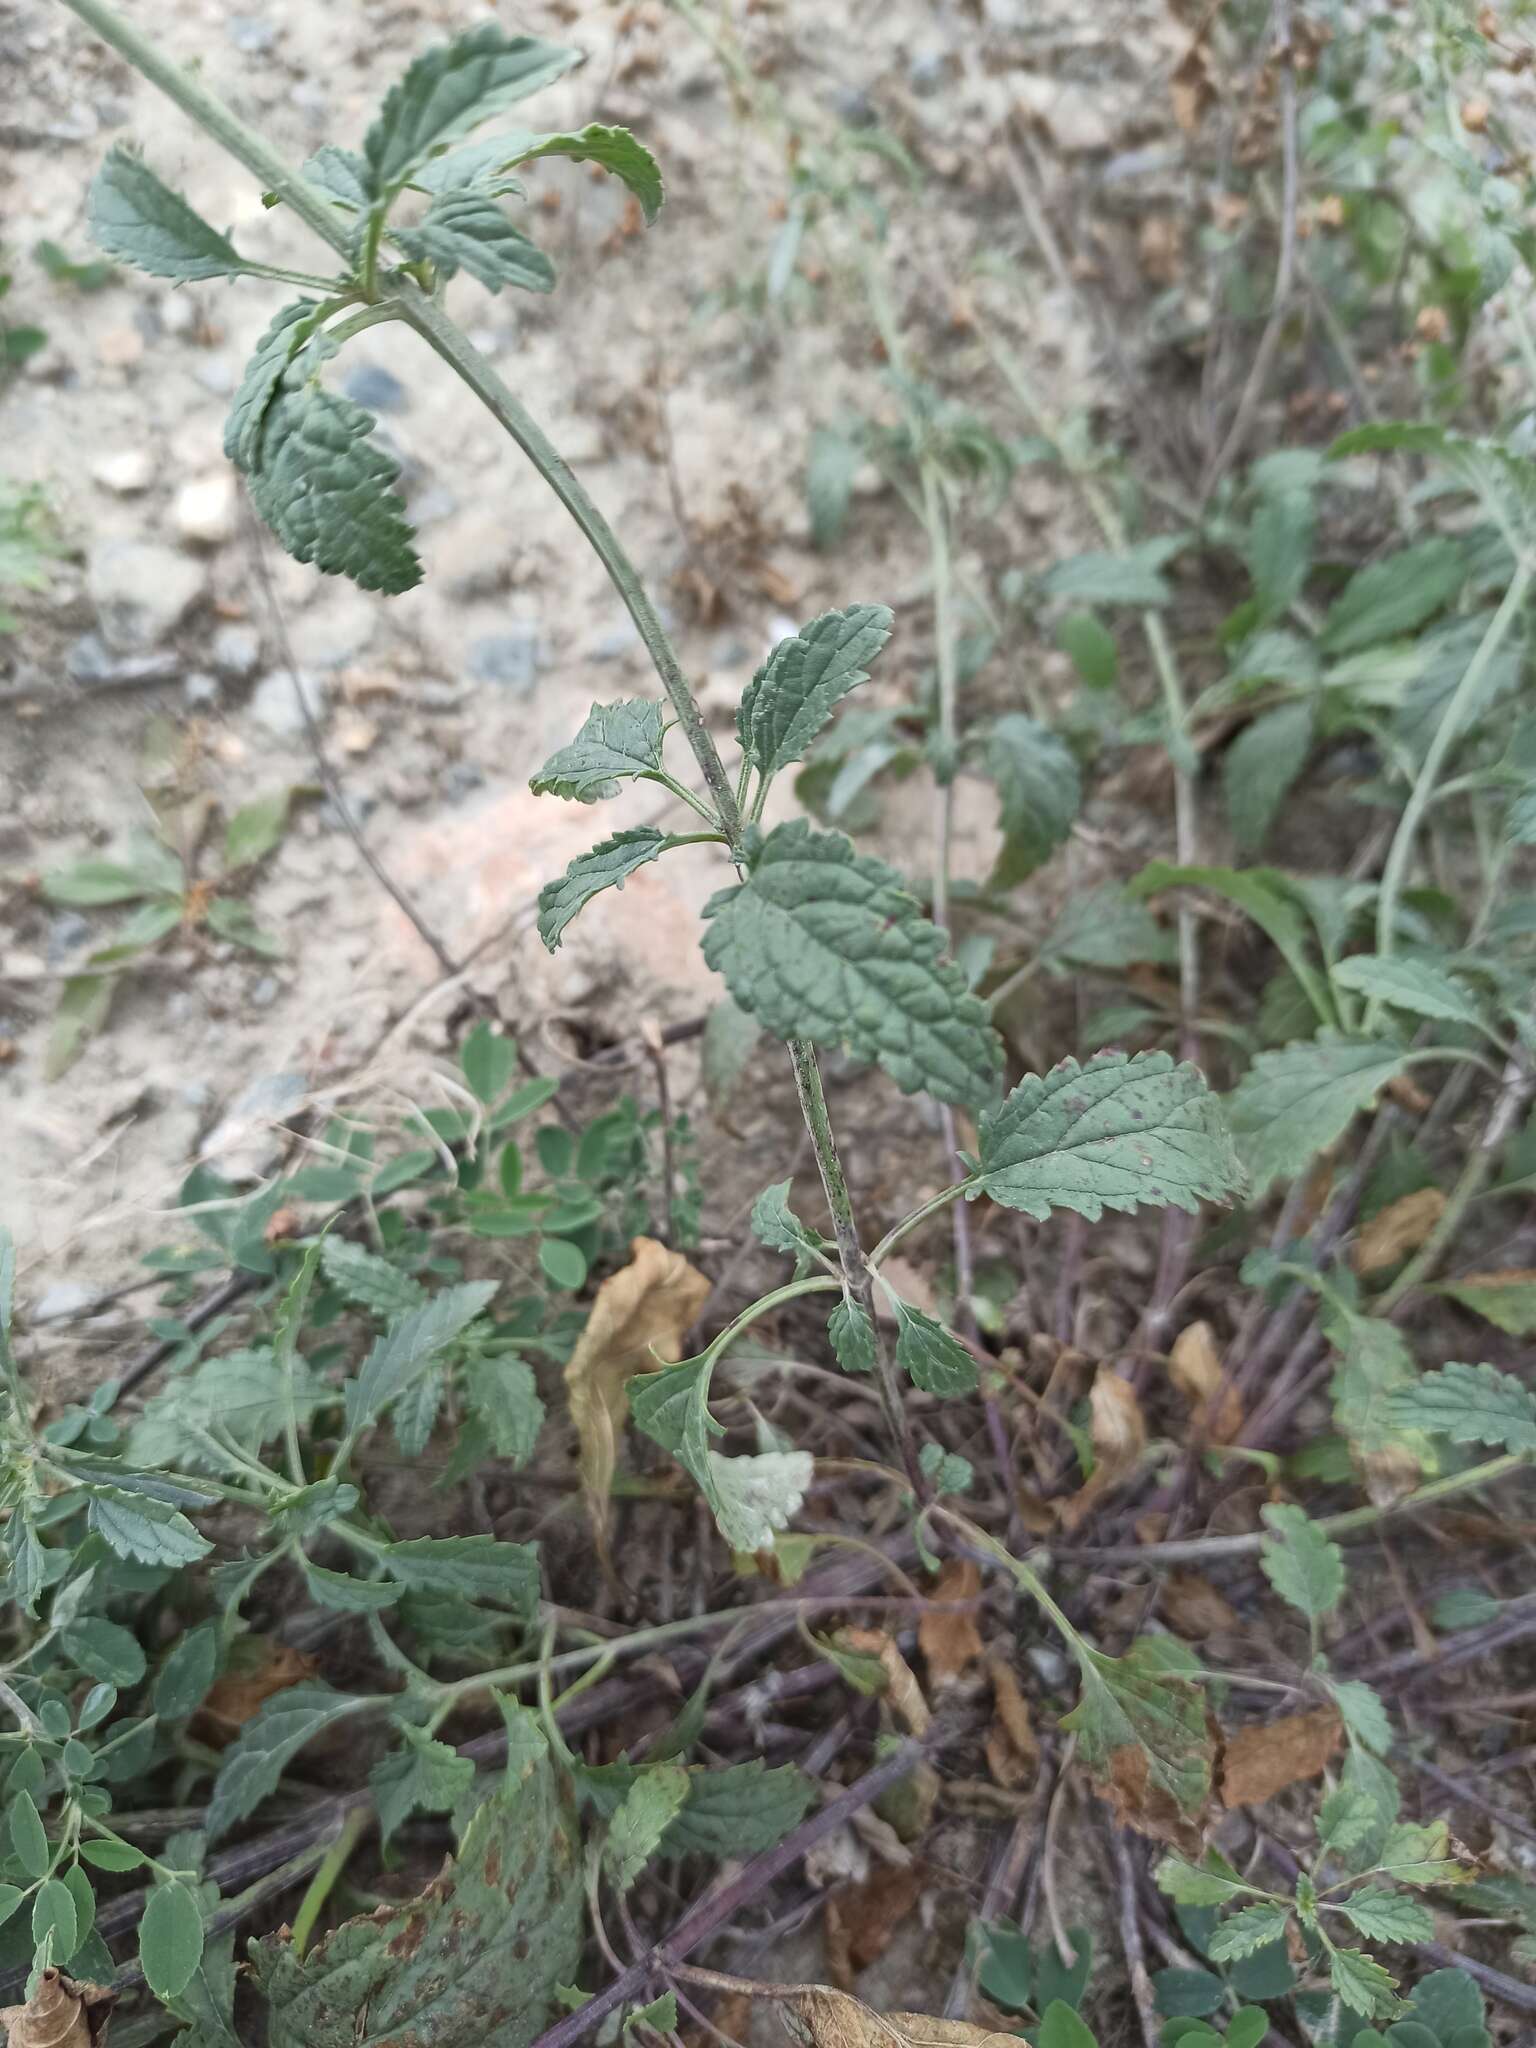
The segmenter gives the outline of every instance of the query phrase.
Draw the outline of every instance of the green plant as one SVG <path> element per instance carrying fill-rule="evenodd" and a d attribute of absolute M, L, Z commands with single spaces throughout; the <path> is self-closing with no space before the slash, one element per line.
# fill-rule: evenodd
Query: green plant
<path fill-rule="evenodd" d="M 47 588 L 51 573 L 51 561 L 60 551 L 43 491 L 37 486 L 19 487 L 0 477 L 0 594 Z M 15 632 L 20 621 L 0 603 L 0 636 Z"/>

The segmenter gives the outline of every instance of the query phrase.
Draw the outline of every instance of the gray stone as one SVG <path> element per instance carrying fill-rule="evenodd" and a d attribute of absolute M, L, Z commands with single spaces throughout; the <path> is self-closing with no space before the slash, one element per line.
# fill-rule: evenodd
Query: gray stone
<path fill-rule="evenodd" d="M 599 639 L 586 651 L 590 660 L 601 662 L 618 660 L 638 650 L 642 645 L 639 632 L 631 620 L 627 619 Z"/>
<path fill-rule="evenodd" d="M 226 31 L 236 50 L 245 55 L 263 55 L 273 47 L 278 31 L 274 25 L 258 17 L 243 15 L 233 15 L 226 22 Z"/>
<path fill-rule="evenodd" d="M 92 479 L 100 486 L 118 496 L 135 495 L 147 489 L 154 479 L 154 458 L 147 449 L 133 448 L 115 452 L 97 460 L 91 467 Z"/>
<path fill-rule="evenodd" d="M 194 710 L 206 710 L 217 706 L 221 696 L 221 685 L 216 676 L 203 672 L 193 672 L 185 677 L 183 684 L 183 698 L 188 708 Z"/>
<path fill-rule="evenodd" d="M 240 374 L 240 366 L 233 357 L 223 353 L 200 354 L 193 366 L 193 375 L 197 382 L 214 397 L 229 397 L 236 388 Z"/>
<path fill-rule="evenodd" d="M 236 622 L 230 622 L 218 627 L 209 643 L 209 656 L 215 668 L 222 673 L 243 680 L 254 673 L 260 658 L 260 637 L 252 627 Z"/>
<path fill-rule="evenodd" d="M 277 998 L 280 992 L 281 985 L 276 977 L 269 974 L 261 977 L 250 991 L 248 1000 L 254 1008 L 268 1008 Z"/>
<path fill-rule="evenodd" d="M 50 966 L 57 966 L 91 938 L 93 929 L 88 919 L 75 910 L 67 909 L 58 912 L 50 919 L 47 935 L 47 959 Z"/>
<path fill-rule="evenodd" d="M 402 412 L 408 409 L 410 402 L 409 394 L 403 383 L 388 370 L 377 365 L 363 363 L 355 366 L 342 381 L 343 390 L 354 402 L 374 412 Z"/>
<path fill-rule="evenodd" d="M 338 668 L 356 659 L 372 643 L 379 621 L 378 601 L 342 582 L 326 585 L 322 599 L 305 615 L 299 646 L 304 659 L 318 668 Z"/>
<path fill-rule="evenodd" d="M 93 1299 L 91 1290 L 78 1281 L 62 1280 L 48 1286 L 34 1304 L 31 1319 L 38 1322 L 59 1320 L 76 1314 Z"/>
<path fill-rule="evenodd" d="M 477 639 L 470 645 L 467 664 L 470 677 L 477 682 L 493 682 L 521 693 L 530 693 L 536 684 L 541 658 L 541 638 L 538 627 L 533 622 L 513 622 L 507 631 Z"/>
<path fill-rule="evenodd" d="M 171 651 L 114 655 L 97 633 L 86 633 L 72 644 L 65 657 L 66 670 L 71 680 L 85 688 L 98 689 L 127 688 L 171 680 L 180 666 L 179 657 Z"/>
<path fill-rule="evenodd" d="M 908 65 L 908 81 L 912 90 L 919 95 L 928 96 L 940 90 L 948 78 L 950 67 L 949 54 L 941 49 L 918 53 Z"/>
<path fill-rule="evenodd" d="M 301 673 L 297 675 L 287 670 L 274 670 L 265 675 L 256 685 L 247 708 L 250 719 L 276 737 L 288 739 L 302 736 L 307 731 L 303 705 L 307 701 L 311 712 L 317 719 L 324 716 L 326 696 L 325 684 L 319 678 Z"/>
<path fill-rule="evenodd" d="M 867 129 L 877 124 L 878 112 L 868 93 L 860 87 L 838 87 L 832 95 L 832 108 L 846 126 L 857 129 Z"/>
<path fill-rule="evenodd" d="M 100 633 L 108 648 L 118 653 L 134 653 L 158 646 L 179 625 L 204 592 L 203 568 L 173 549 L 152 542 L 119 540 L 101 543 L 92 548 L 87 567 L 87 592 L 96 612 Z"/>
<path fill-rule="evenodd" d="M 473 763 L 461 761 L 449 765 L 442 777 L 442 793 L 449 802 L 459 799 L 484 786 L 486 779 L 482 770 Z"/>

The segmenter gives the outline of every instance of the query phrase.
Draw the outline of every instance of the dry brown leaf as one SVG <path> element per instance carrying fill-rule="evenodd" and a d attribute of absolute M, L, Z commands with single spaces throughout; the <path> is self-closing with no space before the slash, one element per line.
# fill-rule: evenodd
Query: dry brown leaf
<path fill-rule="evenodd" d="M 1261 1803 L 1293 1784 L 1319 1776 L 1340 1745 L 1343 1726 L 1335 1708 L 1323 1707 L 1262 1725 L 1245 1728 L 1226 1736 L 1221 1767 L 1221 1798 L 1228 1807 Z"/>
<path fill-rule="evenodd" d="M 892 1636 L 881 1630 L 845 1626 L 837 1631 L 836 1641 L 843 1648 L 878 1659 L 886 1675 L 886 1695 L 894 1712 L 912 1735 L 924 1736 L 932 1724 L 932 1715 L 915 1676 Z"/>
<path fill-rule="evenodd" d="M 1127 1744 L 1110 1753 L 1107 1772 L 1094 1775 L 1094 1789 L 1107 1801 L 1120 1824 L 1157 1840 L 1166 1841 L 1196 1860 L 1203 1853 L 1204 1833 L 1199 1819 L 1183 1812 L 1172 1794 L 1151 1780 L 1148 1752 L 1138 1743 Z"/>
<path fill-rule="evenodd" d="M 1142 223 L 1138 233 L 1138 257 L 1143 271 L 1149 281 L 1157 285 L 1170 286 L 1178 282 L 1183 272 L 1181 232 L 1173 215 L 1155 214 L 1147 217 Z"/>
<path fill-rule="evenodd" d="M 110 1989 L 90 1983 L 76 1983 L 54 1968 L 43 1971 L 36 1995 L 24 2005 L 0 2008 L 0 2026 L 5 2029 L 8 2048 L 93 2048 L 104 2041 L 115 1995 Z"/>
<path fill-rule="evenodd" d="M 827 1898 L 825 1914 L 827 1968 L 838 1986 L 850 1989 L 857 1975 L 883 1955 L 898 1925 L 912 1911 L 928 1879 L 923 1866 L 914 1860 L 902 1867 L 882 1866 L 861 1883 L 845 1886 Z"/>
<path fill-rule="evenodd" d="M 1108 1366 L 1100 1366 L 1090 1393 L 1090 1435 L 1096 1458 L 1094 1472 L 1078 1493 L 1056 1505 L 1060 1524 L 1069 1531 L 1077 1529 L 1098 1499 L 1132 1472 L 1139 1463 L 1147 1441 L 1147 1427 L 1138 1396 L 1130 1383 Z"/>
<path fill-rule="evenodd" d="M 607 1536 L 610 1489 L 617 1461 L 618 1437 L 628 1416 L 627 1380 L 681 1358 L 685 1333 L 699 1315 L 712 1284 L 684 1258 L 652 1238 L 638 1236 L 631 1241 L 631 1263 L 602 1282 L 564 1374 L 571 1415 L 578 1435 L 583 1494 L 593 1533 L 605 1563 L 608 1558 Z"/>
<path fill-rule="evenodd" d="M 1170 95 L 1174 117 L 1182 133 L 1189 137 L 1195 134 L 1216 98 L 1208 55 L 1203 39 L 1196 39 L 1188 48 L 1170 75 Z"/>
<path fill-rule="evenodd" d="M 1411 1076 L 1399 1075 L 1385 1084 L 1384 1093 L 1399 1107 L 1415 1115 L 1425 1115 L 1435 1099 Z M 1416 324 L 1422 332 L 1425 313 L 1438 313 L 1444 325 L 1440 338 L 1449 331 L 1449 320 L 1441 308 L 1425 308 L 1418 317 Z"/>
<path fill-rule="evenodd" d="M 1012 1666 L 1002 1656 L 993 1656 L 987 1664 L 994 1695 L 994 1721 L 985 1739 L 985 1754 L 993 1780 L 1005 1790 L 1016 1791 L 1034 1782 L 1038 1773 L 1040 1749 L 1026 1701 Z"/>
<path fill-rule="evenodd" d="M 1186 1327 L 1175 1340 L 1169 1355 L 1169 1371 L 1175 1386 L 1196 1411 L 1198 1423 L 1213 1442 L 1224 1443 L 1233 1441 L 1244 1423 L 1243 1407 L 1235 1388 L 1226 1382 L 1221 1358 L 1210 1323 L 1200 1319 Z"/>
<path fill-rule="evenodd" d="M 1174 1568 L 1167 1573 L 1162 1586 L 1161 1610 L 1171 1627 L 1188 1640 L 1201 1641 L 1210 1636 L 1229 1632 L 1239 1627 L 1239 1617 L 1228 1601 L 1199 1572 L 1186 1568 Z"/>
<path fill-rule="evenodd" d="M 918 1640 L 931 1684 L 942 1686 L 952 1682 L 983 1655 L 984 1646 L 976 1625 L 974 1612 L 953 1607 L 924 1609 L 918 1624 Z M 936 1602 L 977 1602 L 980 1591 L 980 1572 L 977 1563 L 967 1559 L 949 1559 L 943 1566 L 932 1595 Z"/>
<path fill-rule="evenodd" d="M 229 1664 L 213 1685 L 192 1723 L 195 1734 L 217 1748 L 227 1745 L 270 1697 L 312 1676 L 318 1668 L 317 1658 L 260 1634 L 239 1638 Z"/>
<path fill-rule="evenodd" d="M 1358 1275 L 1366 1276 L 1391 1266 L 1423 1244 L 1440 1220 L 1446 1206 L 1447 1196 L 1438 1188 L 1426 1187 L 1404 1196 L 1384 1207 L 1360 1230 L 1351 1252 L 1351 1262 Z"/>
<path fill-rule="evenodd" d="M 851 1995 L 826 1986 L 794 1986 L 782 2000 L 781 2015 L 789 2034 L 807 2048 L 1018 2048 L 1017 2037 L 967 2023 L 907 2012 L 879 2014 Z"/>

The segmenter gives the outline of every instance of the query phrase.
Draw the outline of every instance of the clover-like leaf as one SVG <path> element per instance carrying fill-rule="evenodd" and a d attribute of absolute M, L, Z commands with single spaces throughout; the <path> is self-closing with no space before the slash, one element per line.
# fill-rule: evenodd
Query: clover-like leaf
<path fill-rule="evenodd" d="M 494 294 L 506 285 L 537 292 L 550 292 L 555 284 L 555 269 L 549 258 L 512 223 L 493 199 L 478 194 L 452 191 L 436 196 L 424 218 L 412 227 L 391 229 L 392 240 L 414 261 L 429 261 L 444 279 L 463 269 Z"/>
<path fill-rule="evenodd" d="M 893 615 L 886 605 L 865 604 L 825 613 L 777 644 L 745 688 L 737 713 L 737 733 L 745 757 L 765 778 L 802 757 L 842 697 L 867 679 L 868 665 L 884 646 L 892 631 Z"/>
<path fill-rule="evenodd" d="M 226 238 L 201 217 L 178 193 L 164 184 L 139 155 L 121 145 L 113 145 L 92 183 L 87 203 L 90 228 L 95 241 L 106 253 L 151 274 L 181 282 L 244 274 L 249 266 Z"/>
<path fill-rule="evenodd" d="M 1081 1065 L 1069 1057 L 1044 1076 L 1029 1076 L 980 1122 L 980 1170 L 967 1187 L 1042 1220 L 1055 1208 L 1067 1208 L 1096 1221 L 1105 1209 L 1130 1210 L 1142 1204 L 1196 1209 L 1200 1201 L 1228 1198 L 1241 1184 L 1242 1174 L 1227 1132 L 1220 1103 L 1195 1066 L 1175 1063 L 1166 1053 L 1107 1053 Z"/>
<path fill-rule="evenodd" d="M 1391 1405 L 1392 1420 L 1400 1427 L 1443 1435 L 1455 1442 L 1479 1442 L 1517 1452 L 1536 1450 L 1536 1396 L 1520 1380 L 1489 1365 L 1452 1362 L 1393 1395 Z"/>
<path fill-rule="evenodd" d="M 594 704 L 576 737 L 549 758 L 528 785 L 534 794 L 550 794 L 587 803 L 615 796 L 621 780 L 635 778 L 653 779 L 661 772 L 664 725 L 662 705 L 652 700 L 634 699 L 607 705 Z"/>
<path fill-rule="evenodd" d="M 555 80 L 581 61 L 580 53 L 525 35 L 512 35 L 489 22 L 420 55 L 388 94 L 363 146 L 373 197 L 385 198 L 407 180 L 427 159 L 504 109 Z"/>
<path fill-rule="evenodd" d="M 736 1001 L 776 1035 L 842 1045 L 861 1058 L 878 1061 L 906 1093 L 925 1089 L 943 1101 L 973 1106 L 995 1095 L 1003 1054 L 982 1002 L 967 991 L 960 970 L 943 958 L 944 936 L 919 910 L 894 871 L 873 857 L 858 855 L 843 834 L 814 833 L 803 820 L 780 826 L 766 840 L 745 884 L 716 894 L 706 906 L 705 958 L 724 977 Z"/>
<path fill-rule="evenodd" d="M 557 951 L 567 926 L 593 897 L 610 887 L 622 888 L 626 879 L 638 869 L 656 859 L 672 842 L 652 826 L 640 826 L 620 831 L 570 862 L 563 876 L 545 885 L 540 893 L 538 909 L 538 932 L 549 952 Z"/>
<path fill-rule="evenodd" d="M 1258 1197 L 1279 1177 L 1291 1178 L 1305 1170 L 1317 1153 L 1339 1138 L 1359 1111 L 1370 1106 L 1377 1094 L 1404 1070 L 1406 1048 L 1379 1040 L 1350 1038 L 1326 1029 L 1313 1038 L 1260 1054 L 1226 1103 L 1239 1153 Z"/>
<path fill-rule="evenodd" d="M 391 489 L 398 473 L 398 464 L 369 438 L 377 422 L 362 406 L 323 387 L 312 373 L 319 361 L 301 352 L 282 373 L 260 419 L 260 386 L 252 384 L 247 404 L 257 418 L 255 446 L 245 470 L 253 502 L 282 545 L 297 560 L 348 577 L 364 589 L 397 594 L 413 587 L 422 575 L 400 499 Z M 276 350 L 281 341 L 270 328 L 268 336 Z"/>

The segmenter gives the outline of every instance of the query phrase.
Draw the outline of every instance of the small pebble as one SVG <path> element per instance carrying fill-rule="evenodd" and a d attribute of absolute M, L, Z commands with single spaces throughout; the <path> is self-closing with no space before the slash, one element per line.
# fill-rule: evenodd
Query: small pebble
<path fill-rule="evenodd" d="M 94 481 L 103 488 L 119 496 L 135 495 L 147 489 L 154 478 L 154 459 L 145 449 L 126 449 L 101 458 L 92 467 L 91 474 Z"/>
<path fill-rule="evenodd" d="M 173 521 L 178 535 L 184 543 L 197 547 L 217 547 L 233 539 L 238 523 L 238 501 L 232 472 L 225 470 L 188 481 L 177 491 L 173 507 Z"/>
<path fill-rule="evenodd" d="M 403 383 L 389 371 L 381 366 L 363 363 L 356 365 L 343 380 L 343 390 L 354 402 L 374 412 L 403 412 L 409 408 L 409 394 Z"/>

